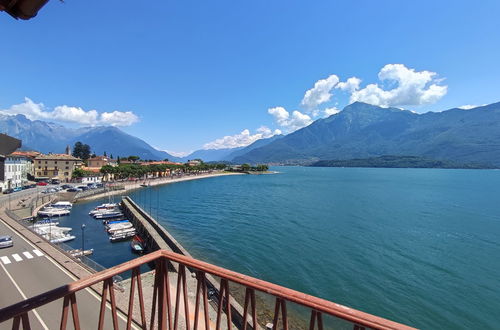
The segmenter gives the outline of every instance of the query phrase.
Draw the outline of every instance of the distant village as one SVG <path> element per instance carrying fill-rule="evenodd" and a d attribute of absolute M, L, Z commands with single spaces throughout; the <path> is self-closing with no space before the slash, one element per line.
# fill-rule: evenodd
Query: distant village
<path fill-rule="evenodd" d="M 98 155 L 90 153 L 90 146 L 77 142 L 72 148 L 68 145 L 63 153 L 50 153 L 46 154 L 36 151 L 24 151 L 20 150 L 23 141 L 0 133 L 0 193 L 9 193 L 46 183 L 54 184 L 75 182 L 85 184 L 96 184 L 119 180 L 136 180 L 181 175 L 187 173 L 205 173 L 217 170 L 222 170 L 242 172 L 257 171 L 268 171 L 267 165 L 260 165 L 253 167 L 247 164 L 239 165 L 230 165 L 223 163 L 205 163 L 200 159 L 190 160 L 185 163 L 172 162 L 167 159 L 162 161 L 148 160 L 141 160 L 139 156 L 115 157 L 106 154 Z"/>

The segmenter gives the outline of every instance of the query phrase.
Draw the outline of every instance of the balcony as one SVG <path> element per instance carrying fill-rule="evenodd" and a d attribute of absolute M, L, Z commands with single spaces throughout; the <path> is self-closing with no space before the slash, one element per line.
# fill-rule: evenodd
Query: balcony
<path fill-rule="evenodd" d="M 81 329 L 77 292 L 90 288 L 100 291 L 99 304 L 91 307 L 95 312 L 95 323 L 91 323 L 90 328 L 103 329 L 112 328 L 170 329 L 260 329 L 272 327 L 272 329 L 307 328 L 312 329 L 336 328 L 365 329 L 413 329 L 404 325 L 381 318 L 277 285 L 219 267 L 185 256 L 164 250 L 159 250 L 149 254 L 4 308 L 0 310 L 0 327 L 2 322 L 12 322 L 12 329 L 19 329 L 22 323 L 23 329 L 30 329 L 30 315 L 32 311 L 55 301 L 62 301 L 60 313 L 60 329 L 66 329 L 70 316 L 75 329 Z M 120 294 L 129 298 L 117 301 L 115 292 L 117 285 L 112 278 L 130 270 L 131 274 L 129 291 Z M 141 270 L 145 264 L 154 265 L 154 278 L 152 286 L 142 284 L 144 280 Z M 261 297 L 274 305 L 274 313 L 268 314 L 268 319 L 258 319 L 259 312 L 257 306 L 263 307 Z M 290 324 L 290 320 L 298 310 L 309 315 L 302 324 Z M 240 293 L 238 302 L 233 297 L 236 287 Z M 124 315 L 120 321 L 118 317 L 120 304 Z M 85 319 L 86 327 L 89 328 L 89 320 Z M 214 289 L 213 283 L 218 283 Z"/>

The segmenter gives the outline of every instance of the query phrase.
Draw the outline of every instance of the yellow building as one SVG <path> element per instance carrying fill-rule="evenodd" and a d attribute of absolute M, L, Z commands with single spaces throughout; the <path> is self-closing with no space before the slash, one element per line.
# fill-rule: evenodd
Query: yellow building
<path fill-rule="evenodd" d="M 62 182 L 69 182 L 72 177 L 72 173 L 74 170 L 82 165 L 82 161 L 78 158 L 65 154 L 49 154 L 47 155 L 41 155 L 35 158 L 34 164 L 35 170 L 35 181 L 43 180 L 58 179 Z"/>

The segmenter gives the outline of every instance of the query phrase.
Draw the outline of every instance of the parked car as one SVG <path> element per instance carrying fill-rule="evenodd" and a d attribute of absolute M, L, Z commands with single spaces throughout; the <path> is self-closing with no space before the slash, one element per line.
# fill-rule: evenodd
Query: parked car
<path fill-rule="evenodd" d="M 72 186 L 67 184 L 65 184 L 60 187 L 64 189 L 68 189 L 72 188 Z"/>
<path fill-rule="evenodd" d="M 12 189 L 5 189 L 7 190 L 3 191 L 3 194 L 10 194 L 14 192 L 14 190 Z"/>
<path fill-rule="evenodd" d="M 69 192 L 77 192 L 82 191 L 82 190 L 76 187 L 73 187 L 66 190 Z"/>
<path fill-rule="evenodd" d="M 102 183 L 97 183 L 96 186 L 98 188 L 103 188 L 104 186 L 104 184 Z"/>
<path fill-rule="evenodd" d="M 13 241 L 11 236 L 4 235 L 6 236 L 0 236 L 0 248 L 5 248 L 14 246 L 13 245 Z"/>
<path fill-rule="evenodd" d="M 84 185 L 76 187 L 80 189 L 83 191 L 85 191 L 89 189 L 89 187 L 87 186 L 82 186 Z"/>
<path fill-rule="evenodd" d="M 53 188 L 48 188 L 43 191 L 41 192 L 45 194 L 53 193 L 57 192 L 57 190 Z"/>
<path fill-rule="evenodd" d="M 46 186 L 49 184 L 47 182 L 41 181 L 39 182 L 37 182 L 36 185 L 41 186 Z"/>
<path fill-rule="evenodd" d="M 52 179 L 51 182 L 51 184 L 56 184 L 56 185 L 60 184 L 60 180 L 58 179 Z"/>

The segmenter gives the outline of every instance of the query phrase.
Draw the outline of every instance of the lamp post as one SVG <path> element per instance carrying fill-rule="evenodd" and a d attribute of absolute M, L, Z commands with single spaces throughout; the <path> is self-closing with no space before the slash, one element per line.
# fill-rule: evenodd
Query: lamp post
<path fill-rule="evenodd" d="M 82 232 L 82 257 L 83 257 L 85 249 L 84 251 L 84 231 L 86 226 L 84 225 L 86 224 L 82 224 L 81 226 Z"/>

